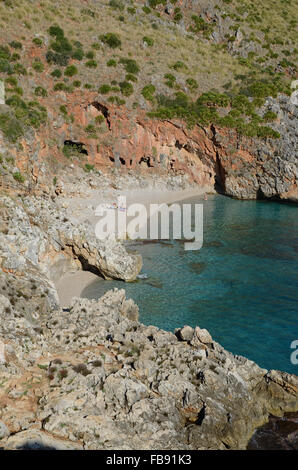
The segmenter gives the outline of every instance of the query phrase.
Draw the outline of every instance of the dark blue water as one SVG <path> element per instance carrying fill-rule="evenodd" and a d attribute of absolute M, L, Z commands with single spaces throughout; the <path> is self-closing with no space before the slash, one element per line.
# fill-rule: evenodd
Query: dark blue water
<path fill-rule="evenodd" d="M 208 329 L 216 341 L 235 354 L 241 354 L 253 360 L 263 367 L 270 369 L 278 369 L 298 374 L 298 366 L 291 363 L 290 343 L 298 338 L 298 207 L 266 201 L 239 201 L 216 195 L 204 202 L 204 244 L 200 251 L 185 251 L 183 243 L 176 241 L 157 243 L 136 243 L 135 247 L 143 255 L 143 270 L 150 278 L 135 283 L 125 284 L 115 281 L 97 281 L 86 288 L 82 295 L 89 298 L 98 298 L 111 287 L 126 288 L 127 296 L 134 299 L 140 307 L 140 321 L 171 331 L 186 324 Z M 197 199 L 190 202 L 203 202 Z"/>

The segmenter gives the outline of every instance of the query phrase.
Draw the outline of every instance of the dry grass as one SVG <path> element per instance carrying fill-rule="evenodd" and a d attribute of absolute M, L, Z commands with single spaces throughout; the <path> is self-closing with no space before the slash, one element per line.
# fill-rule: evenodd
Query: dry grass
<path fill-rule="evenodd" d="M 106 66 L 108 59 L 118 59 L 122 57 L 129 57 L 136 60 L 140 68 L 138 83 L 134 84 L 135 91 L 139 93 L 145 84 L 153 82 L 160 92 L 170 91 L 163 85 L 163 76 L 170 71 L 170 66 L 178 60 L 183 61 L 188 68 L 178 72 L 174 71 L 178 82 L 183 87 L 187 78 L 192 77 L 199 83 L 198 94 L 208 90 L 210 86 L 221 89 L 223 85 L 237 73 L 246 75 L 248 67 L 239 65 L 238 60 L 223 50 L 215 50 L 214 45 L 198 38 L 192 38 L 182 33 L 170 24 L 159 25 L 158 31 L 152 28 L 153 17 L 144 13 L 133 16 L 125 13 L 125 22 L 118 21 L 119 12 L 110 8 L 107 1 L 90 3 L 89 8 L 95 12 L 95 18 L 88 15 L 82 15 L 82 2 L 77 0 L 71 2 L 67 0 L 57 1 L 44 0 L 40 2 L 41 8 L 38 8 L 39 2 L 35 0 L 29 4 L 24 0 L 19 0 L 14 3 L 14 9 L 9 8 L 4 4 L 0 4 L 0 16 L 4 33 L 2 39 L 6 43 L 16 39 L 26 44 L 22 58 L 30 73 L 30 62 L 31 58 L 27 56 L 33 38 L 37 35 L 49 41 L 48 29 L 52 24 L 56 23 L 63 27 L 66 36 L 70 39 L 80 41 L 83 45 L 85 52 L 91 50 L 94 43 L 100 43 L 100 50 L 94 50 L 98 67 L 94 70 L 88 69 L 84 64 L 86 60 L 79 63 L 79 73 L 75 78 L 83 83 L 90 83 L 96 90 L 103 83 L 109 83 L 113 80 L 119 82 L 125 80 L 126 71 L 119 65 L 115 68 Z M 99 41 L 98 36 L 107 32 L 113 32 L 118 34 L 122 42 L 121 49 L 111 49 Z M 154 41 L 153 47 L 144 48 L 142 38 L 149 35 Z M 126 101 L 132 102 L 137 98 L 135 94 Z M 56 67 L 51 67 L 50 72 Z"/>

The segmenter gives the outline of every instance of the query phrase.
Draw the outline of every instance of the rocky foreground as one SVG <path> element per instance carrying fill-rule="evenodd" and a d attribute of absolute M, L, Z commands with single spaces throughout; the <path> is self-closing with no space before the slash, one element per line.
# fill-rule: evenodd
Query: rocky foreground
<path fill-rule="evenodd" d="M 255 428 L 267 421 L 269 413 L 277 415 L 298 409 L 298 380 L 296 376 L 276 371 L 266 371 L 247 359 L 232 355 L 215 342 L 207 331 L 199 328 L 183 327 L 174 334 L 138 323 L 138 308 L 132 301 L 126 299 L 124 290 L 108 291 L 98 302 L 75 298 L 68 309 L 56 309 L 45 315 L 36 313 L 34 320 L 29 321 L 20 308 L 14 306 L 8 296 L 0 295 L 1 330 L 0 355 L 1 386 L 0 393 L 0 428 L 1 446 L 6 449 L 43 447 L 60 449 L 244 449 Z"/>
<path fill-rule="evenodd" d="M 264 370 L 245 358 L 232 355 L 215 342 L 207 331 L 199 328 L 184 327 L 172 333 L 138 323 L 138 308 L 132 301 L 126 299 L 124 290 L 109 291 L 98 301 L 75 298 L 69 308 L 60 308 L 53 279 L 71 267 L 91 270 L 103 276 L 127 280 L 134 279 L 141 267 L 141 257 L 126 252 L 123 246 L 112 240 L 103 243 L 95 239 L 88 224 L 74 225 L 52 198 L 7 195 L 1 199 L 0 270 L 0 447 L 7 449 L 42 448 L 61 449 L 245 449 L 255 429 L 266 422 L 270 414 L 278 416 L 298 410 L 298 377 L 286 373 Z"/>

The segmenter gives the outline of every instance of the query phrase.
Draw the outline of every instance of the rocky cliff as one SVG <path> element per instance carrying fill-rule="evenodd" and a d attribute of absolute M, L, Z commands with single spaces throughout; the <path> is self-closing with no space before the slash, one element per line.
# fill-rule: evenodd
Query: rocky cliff
<path fill-rule="evenodd" d="M 152 326 L 144 326 L 138 322 L 138 308 L 132 301 L 126 300 L 124 290 L 108 291 L 98 302 L 75 298 L 69 308 L 52 310 L 46 315 L 41 311 L 30 321 L 18 304 L 14 303 L 7 290 L 1 296 L 0 313 L 1 317 L 0 364 L 1 377 L 0 404 L 0 445 L 6 449 L 42 448 L 73 449 L 244 449 L 255 428 L 268 420 L 269 414 L 280 415 L 287 411 L 297 411 L 298 378 L 285 373 L 263 370 L 247 359 L 230 354 L 214 341 L 205 329 L 185 327 L 177 330 L 175 335 Z M 10 285 L 16 287 L 17 279 L 11 274 L 7 279 Z"/>
<path fill-rule="evenodd" d="M 90 187 L 98 190 L 123 189 L 128 178 L 145 182 L 150 178 L 161 178 L 170 185 L 197 185 L 241 199 L 269 198 L 297 202 L 297 107 L 290 95 L 290 83 L 296 77 L 295 8 L 291 2 L 238 2 L 194 0 L 171 2 L 160 0 L 136 1 L 134 5 L 118 0 L 57 2 L 32 0 L 7 1 L 0 3 L 0 76 L 5 95 L 0 98 L 0 446 L 6 449 L 29 448 L 90 449 L 244 449 L 257 426 L 265 424 L 270 414 L 279 415 L 297 410 L 297 377 L 277 371 L 264 370 L 245 358 L 233 356 L 213 340 L 208 332 L 199 328 L 182 327 L 173 334 L 138 323 L 138 307 L 121 290 L 109 292 L 97 302 L 77 299 L 66 309 L 60 308 L 54 281 L 70 269 L 87 269 L 106 279 L 134 280 L 141 269 L 141 258 L 112 239 L 101 242 L 95 238 L 91 225 L 85 221 L 70 219 L 59 200 L 61 193 L 74 196 Z"/>
<path fill-rule="evenodd" d="M 53 179 L 58 173 L 59 164 L 64 165 L 59 148 L 66 148 L 74 158 L 74 164 L 80 164 L 81 155 L 90 167 L 98 169 L 108 174 L 116 168 L 125 174 L 128 170 L 145 175 L 187 175 L 190 181 L 202 186 L 213 187 L 227 195 L 241 199 L 272 198 L 297 202 L 297 106 L 284 94 L 277 99 L 269 98 L 259 113 L 265 114 L 269 110 L 276 113 L 278 118 L 273 127 L 282 135 L 279 139 L 259 139 L 242 136 L 233 129 L 224 129 L 212 124 L 206 127 L 197 125 L 190 129 L 180 120 L 160 120 L 148 118 L 144 112 L 131 112 L 122 107 L 111 106 L 92 93 L 83 94 L 77 93 L 68 98 L 67 112 L 73 116 L 73 122 L 68 124 L 58 119 L 53 122 L 53 127 L 46 126 L 37 133 L 27 136 L 22 142 L 22 152 L 17 148 L 11 148 L 3 142 L 1 152 L 14 155 L 16 168 L 22 173 L 30 176 L 27 186 L 46 189 L 49 185 L 48 171 Z M 103 118 L 102 133 L 95 138 L 88 137 L 82 127 L 96 117 Z M 10 179 L 9 169 L 2 176 L 3 185 L 8 183 Z M 54 140 L 59 144 L 51 149 L 48 143 Z"/>
<path fill-rule="evenodd" d="M 33 189 L 45 189 L 57 184 L 62 170 L 76 164 L 87 172 L 98 169 L 109 174 L 117 168 L 124 172 L 189 175 L 190 180 L 200 185 L 213 186 L 228 195 L 239 198 L 273 198 L 297 201 L 297 105 L 290 95 L 294 91 L 297 72 L 294 61 L 297 54 L 295 35 L 295 9 L 291 3 L 268 5 L 268 0 L 259 5 L 249 1 L 242 5 L 227 2 L 143 0 L 127 5 L 120 0 L 77 1 L 57 3 L 55 12 L 50 1 L 44 1 L 44 17 L 37 22 L 35 16 L 40 4 L 35 0 L 27 11 L 28 21 L 21 24 L 22 8 L 27 5 L 21 0 L 17 6 L 11 1 L 1 3 L 2 18 L 9 18 L 0 42 L 0 75 L 5 91 L 0 107 L 0 186 Z"/>
<path fill-rule="evenodd" d="M 68 308 L 60 308 L 54 281 L 68 269 L 88 269 L 102 276 L 131 280 L 139 272 L 141 260 L 137 255 L 128 254 L 121 245 L 112 240 L 105 243 L 94 240 L 87 223 L 74 225 L 57 199 L 46 196 L 4 196 L 1 201 L 2 221 L 0 239 L 0 447 L 7 449 L 41 448 L 64 449 L 244 449 L 256 428 L 267 422 L 269 415 L 281 416 L 286 412 L 298 411 L 298 384 L 296 376 L 281 372 L 264 370 L 251 361 L 228 352 L 215 342 L 206 330 L 185 326 L 172 333 L 138 323 L 138 308 L 132 300 L 125 299 L 125 290 L 108 291 L 100 300 L 74 299 Z"/>

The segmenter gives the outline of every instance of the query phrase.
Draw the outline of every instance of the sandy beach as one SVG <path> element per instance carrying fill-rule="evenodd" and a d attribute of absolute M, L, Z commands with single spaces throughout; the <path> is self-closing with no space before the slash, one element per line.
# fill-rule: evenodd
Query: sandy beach
<path fill-rule="evenodd" d="M 116 202 L 119 195 L 127 197 L 127 206 L 134 203 L 144 204 L 148 211 L 150 204 L 160 204 L 164 203 L 169 204 L 205 194 L 215 192 L 209 187 L 205 187 L 201 188 L 197 187 L 183 190 L 162 190 L 154 188 L 146 188 L 142 189 L 117 191 L 112 189 L 104 194 L 96 190 L 91 190 L 83 197 L 61 198 L 62 202 L 67 208 L 69 217 L 79 223 L 87 221 L 94 226 L 98 220 L 98 216 L 95 215 L 95 208 L 102 203 L 107 203 L 111 204 Z M 73 297 L 79 297 L 84 289 L 97 278 L 99 277 L 92 273 L 84 271 L 68 272 L 56 283 L 59 299 L 62 306 L 67 306 Z M 126 287 L 124 283 L 120 285 Z"/>

